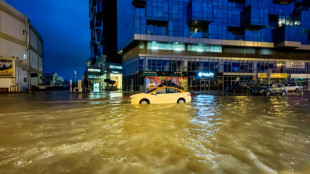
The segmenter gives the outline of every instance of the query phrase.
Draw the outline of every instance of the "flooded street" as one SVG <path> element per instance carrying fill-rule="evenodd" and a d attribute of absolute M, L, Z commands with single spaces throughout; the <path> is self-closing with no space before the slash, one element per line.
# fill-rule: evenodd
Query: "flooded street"
<path fill-rule="evenodd" d="M 127 103 L 128 95 L 117 93 L 98 95 L 73 95 L 66 93 L 32 94 L 0 95 L 0 101 L 2 105 L 0 116 L 0 173 L 125 173 L 230 173 L 234 174 L 253 173 L 278 173 L 282 174 L 295 173 L 310 173 L 310 94 L 298 95 L 263 97 L 265 96 L 230 96 L 206 94 L 197 94 L 193 96 L 193 102 L 189 104 L 151 105 L 132 105 Z"/>

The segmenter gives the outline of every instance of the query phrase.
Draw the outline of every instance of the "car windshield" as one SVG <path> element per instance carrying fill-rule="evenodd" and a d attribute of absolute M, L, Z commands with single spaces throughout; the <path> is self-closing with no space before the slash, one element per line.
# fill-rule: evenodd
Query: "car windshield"
<path fill-rule="evenodd" d="M 146 92 L 147 94 L 151 93 L 157 89 L 158 88 L 155 88 Z"/>

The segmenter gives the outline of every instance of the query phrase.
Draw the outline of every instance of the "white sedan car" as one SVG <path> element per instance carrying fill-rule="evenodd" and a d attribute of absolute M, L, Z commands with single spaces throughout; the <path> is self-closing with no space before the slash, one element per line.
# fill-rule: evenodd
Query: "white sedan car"
<path fill-rule="evenodd" d="M 153 104 L 172 103 L 187 103 L 191 102 L 191 94 L 182 90 L 172 87 L 167 87 L 163 86 L 165 87 L 159 87 L 152 90 L 148 91 L 145 93 L 133 94 L 135 95 L 130 96 L 129 101 L 130 103 L 135 104 Z"/>
<path fill-rule="evenodd" d="M 300 91 L 300 87 L 296 84 L 290 84 L 286 87 L 287 91 L 292 91 L 299 92 Z"/>

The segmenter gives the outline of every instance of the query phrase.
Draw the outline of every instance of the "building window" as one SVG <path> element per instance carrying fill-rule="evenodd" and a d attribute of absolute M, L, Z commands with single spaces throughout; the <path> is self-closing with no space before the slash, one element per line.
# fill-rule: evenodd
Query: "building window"
<path fill-rule="evenodd" d="M 148 42 L 147 45 L 147 49 L 152 50 L 164 50 L 181 51 L 185 51 L 185 44 L 183 43 L 176 42 L 172 43 L 168 43 L 152 42 Z"/>

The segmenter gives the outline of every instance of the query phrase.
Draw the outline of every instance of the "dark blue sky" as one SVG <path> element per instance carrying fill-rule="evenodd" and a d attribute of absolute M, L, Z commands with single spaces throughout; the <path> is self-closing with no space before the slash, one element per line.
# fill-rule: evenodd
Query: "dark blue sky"
<path fill-rule="evenodd" d="M 27 15 L 35 28 L 41 35 L 44 41 L 44 69 L 45 72 L 56 72 L 67 79 L 74 78 L 74 70 L 77 70 L 79 79 L 82 75 L 86 66 L 85 62 L 89 59 L 90 53 L 89 45 L 90 41 L 89 16 L 89 1 L 87 0 L 4 0 L 21 12 Z"/>

